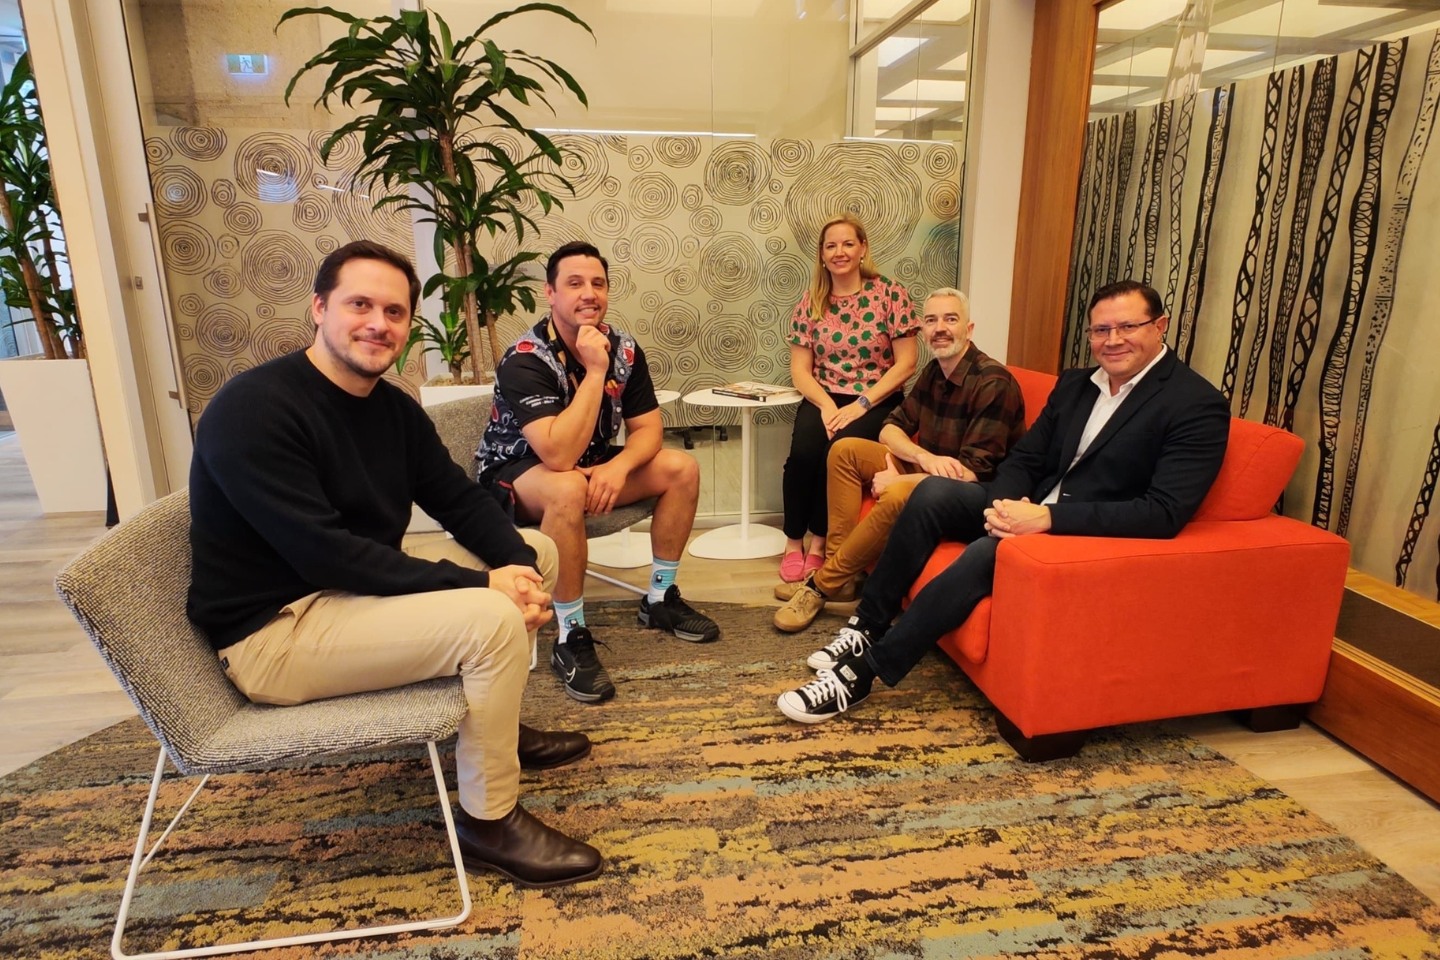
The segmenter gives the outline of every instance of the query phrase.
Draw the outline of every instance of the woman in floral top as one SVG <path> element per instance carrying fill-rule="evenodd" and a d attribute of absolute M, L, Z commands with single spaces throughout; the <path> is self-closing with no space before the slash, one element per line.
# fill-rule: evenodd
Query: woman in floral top
<path fill-rule="evenodd" d="M 804 398 L 798 410 L 783 476 L 784 526 L 787 542 L 780 569 L 782 581 L 798 582 L 823 564 L 828 527 L 826 465 L 830 444 L 844 436 L 876 440 L 887 415 L 903 398 L 903 386 L 916 367 L 918 320 L 905 288 L 880 275 L 870 259 L 865 229 L 857 219 L 847 214 L 832 218 L 821 230 L 811 287 L 794 311 L 789 339 L 791 379 Z"/>

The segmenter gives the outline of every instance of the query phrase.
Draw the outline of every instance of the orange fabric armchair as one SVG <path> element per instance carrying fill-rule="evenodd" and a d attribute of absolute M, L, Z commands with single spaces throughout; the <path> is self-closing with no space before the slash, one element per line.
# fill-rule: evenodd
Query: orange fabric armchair
<path fill-rule="evenodd" d="M 1000 732 L 1027 760 L 1073 755 L 1089 730 L 1110 725 L 1229 710 L 1249 710 L 1257 730 L 1298 724 L 1298 706 L 1315 701 L 1322 691 L 1349 558 L 1349 543 L 1336 535 L 1271 512 L 1299 461 L 1304 442 L 1290 432 L 1234 418 L 1222 471 L 1192 521 L 1172 540 L 1033 535 L 1010 539 L 998 550 L 993 594 L 939 644 L 997 707 Z M 1037 416 L 1056 378 L 1011 367 L 1024 392 L 1028 418 Z M 911 591 L 911 598 L 962 551 L 962 544 L 941 544 Z"/>

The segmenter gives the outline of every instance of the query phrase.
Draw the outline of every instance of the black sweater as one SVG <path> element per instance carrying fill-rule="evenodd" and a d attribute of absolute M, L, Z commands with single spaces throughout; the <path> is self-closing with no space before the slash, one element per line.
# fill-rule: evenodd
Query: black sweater
<path fill-rule="evenodd" d="M 325 589 L 365 595 L 397 595 L 489 585 L 489 574 L 444 561 L 434 562 L 407 556 L 399 548 L 415 502 L 462 544 L 492 567 L 511 564 L 535 565 L 536 559 L 494 498 L 469 479 L 451 459 L 426 413 L 401 390 L 381 380 L 364 399 L 345 392 L 316 369 L 303 352 L 293 353 L 236 376 L 215 396 L 198 424 L 190 475 L 192 578 L 186 612 L 218 650 L 246 638 L 297 598 Z"/>

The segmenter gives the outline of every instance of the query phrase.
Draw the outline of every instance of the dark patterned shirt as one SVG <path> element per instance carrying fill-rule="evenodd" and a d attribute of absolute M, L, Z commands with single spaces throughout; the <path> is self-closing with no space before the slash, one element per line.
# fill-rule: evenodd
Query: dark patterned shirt
<path fill-rule="evenodd" d="M 477 452 L 481 474 L 509 462 L 535 455 L 522 430 L 530 422 L 565 412 L 586 373 L 582 363 L 569 355 L 547 314 L 504 353 L 496 372 L 496 384 L 490 419 Z M 610 360 L 597 422 L 589 444 L 576 465 L 584 467 L 603 462 L 624 421 L 659 408 L 644 353 L 632 337 L 608 323 L 605 329 L 610 341 Z"/>
<path fill-rule="evenodd" d="M 912 390 L 884 422 L 898 426 L 927 452 L 957 458 L 983 481 L 992 478 L 1000 461 L 1024 432 L 1024 400 L 1019 386 L 1005 366 L 982 353 L 972 342 L 948 379 L 935 359 L 923 368 Z"/>

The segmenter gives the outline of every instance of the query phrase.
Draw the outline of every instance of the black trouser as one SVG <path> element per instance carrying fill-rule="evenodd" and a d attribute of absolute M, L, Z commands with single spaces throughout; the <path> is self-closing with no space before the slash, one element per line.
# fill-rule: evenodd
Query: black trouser
<path fill-rule="evenodd" d="M 899 618 L 865 656 L 886 685 L 897 685 L 943 635 L 964 623 L 977 604 L 992 592 L 996 550 L 1000 541 L 985 533 L 983 512 L 987 505 L 982 487 L 978 484 L 930 476 L 917 485 L 892 529 L 885 548 L 861 595 L 855 614 L 870 627 L 881 629 L 899 614 Z M 926 585 L 901 615 L 901 602 L 930 559 L 935 548 L 944 539 L 968 543 L 962 555 Z"/>
<path fill-rule="evenodd" d="M 818 536 L 825 536 L 828 530 L 827 483 L 826 467 L 829 450 L 835 440 L 850 437 L 877 440 L 881 427 L 891 411 L 903 401 L 903 395 L 897 391 L 831 438 L 827 437 L 819 408 L 807 400 L 802 400 L 795 419 L 789 456 L 784 466 L 782 487 L 784 515 L 783 528 L 787 538 L 798 540 L 808 531 Z M 838 407 L 855 402 L 859 394 L 828 394 Z"/>

